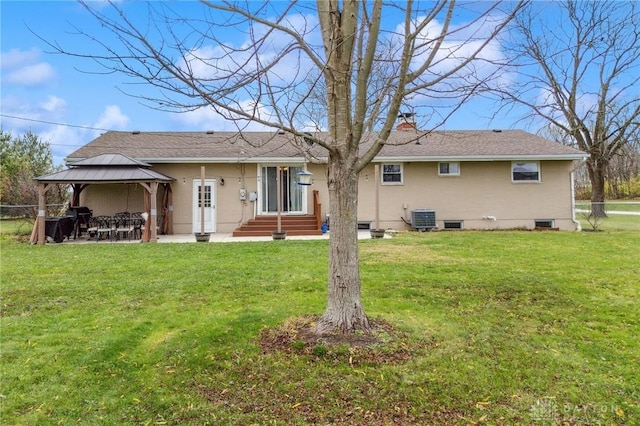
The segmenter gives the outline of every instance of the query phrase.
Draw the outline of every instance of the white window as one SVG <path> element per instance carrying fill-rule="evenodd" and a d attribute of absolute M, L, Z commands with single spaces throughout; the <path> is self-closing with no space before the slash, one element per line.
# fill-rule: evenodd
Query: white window
<path fill-rule="evenodd" d="M 382 164 L 382 184 L 386 184 L 390 185 L 397 184 L 403 184 L 402 168 L 402 164 Z"/>
<path fill-rule="evenodd" d="M 540 171 L 538 162 L 512 162 L 512 182 L 540 182 Z"/>
<path fill-rule="evenodd" d="M 438 174 L 442 176 L 456 176 L 460 175 L 460 162 L 440 162 L 438 166 L 439 168 Z"/>

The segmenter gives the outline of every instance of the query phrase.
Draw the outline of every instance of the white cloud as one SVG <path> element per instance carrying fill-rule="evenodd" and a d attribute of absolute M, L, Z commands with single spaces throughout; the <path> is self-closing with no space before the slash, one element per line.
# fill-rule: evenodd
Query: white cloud
<path fill-rule="evenodd" d="M 175 121 L 189 128 L 196 128 L 200 130 L 206 129 L 225 130 L 226 119 L 211 109 L 206 107 L 200 107 L 202 108 L 175 115 Z"/>
<path fill-rule="evenodd" d="M 5 53 L 2 53 L 1 62 L 3 70 L 9 70 L 9 72 L 5 72 L 3 78 L 3 83 L 20 86 L 35 86 L 47 83 L 54 79 L 56 75 L 55 71 L 52 65 L 46 62 L 38 61 L 41 55 L 40 51 L 36 48 L 28 50 L 12 49 Z"/>
<path fill-rule="evenodd" d="M 11 127 L 23 128 L 35 127 L 39 126 L 38 121 L 46 121 L 57 122 L 62 121 L 67 110 L 67 103 L 64 99 L 54 96 L 50 96 L 43 100 L 33 103 L 26 98 L 19 96 L 8 96 L 2 98 L 0 101 L 3 113 L 10 116 L 21 117 L 22 119 L 14 119 L 6 117 L 2 119 L 3 125 L 10 122 L 15 123 Z"/>
<path fill-rule="evenodd" d="M 90 4 L 92 8 L 95 8 L 100 10 L 108 7 L 112 3 L 120 3 L 126 1 L 124 0 L 85 0 L 86 3 Z"/>
<path fill-rule="evenodd" d="M 49 96 L 35 103 L 30 103 L 23 98 L 15 97 L 6 97 L 2 98 L 3 113 L 12 116 L 20 117 L 24 119 L 17 119 L 2 117 L 1 122 L 3 129 L 15 135 L 19 135 L 29 131 L 36 133 L 42 140 L 50 142 L 55 164 L 61 164 L 66 156 L 99 135 L 102 131 L 91 128 L 114 130 L 124 130 L 130 125 L 130 119 L 115 105 L 106 106 L 94 123 L 81 123 L 68 118 L 69 114 L 67 100 L 56 96 Z M 63 123 L 68 123 L 74 126 L 68 126 Z"/>
<path fill-rule="evenodd" d="M 38 49 L 34 48 L 26 51 L 14 48 L 6 52 L 1 54 L 0 59 L 0 69 L 11 69 L 23 66 L 26 64 L 31 64 L 37 61 L 41 53 Z"/>
<path fill-rule="evenodd" d="M 178 62 L 177 66 L 185 72 L 192 75 L 196 79 L 205 79 L 214 78 L 217 70 L 233 71 L 239 67 L 235 59 L 243 60 L 241 58 L 233 56 L 229 50 L 221 46 L 211 47 L 213 46 L 205 46 L 200 48 L 192 49 Z"/>
<path fill-rule="evenodd" d="M 125 129 L 129 125 L 130 121 L 129 117 L 123 114 L 119 107 L 115 105 L 110 105 L 105 108 L 103 113 L 98 118 L 93 127 L 100 129 L 115 130 L 121 130 Z"/>
<path fill-rule="evenodd" d="M 37 133 L 41 139 L 50 143 L 55 164 L 62 164 L 65 157 L 88 142 L 93 136 L 91 130 L 74 128 L 62 125 L 54 125 L 42 130 Z"/>
<path fill-rule="evenodd" d="M 33 65 L 28 65 L 21 68 L 8 74 L 5 81 L 10 84 L 25 86 L 34 86 L 46 83 L 52 80 L 55 76 L 55 72 L 52 66 L 44 61 Z"/>
<path fill-rule="evenodd" d="M 240 119 L 237 115 L 229 115 L 228 118 L 220 114 L 208 107 L 203 107 L 195 110 L 176 115 L 176 121 L 181 125 L 192 130 L 236 131 L 240 128 L 244 131 L 263 131 L 270 128 L 255 122 L 248 122 L 244 119 Z M 245 111 L 252 113 L 264 119 L 268 119 L 271 115 L 269 110 L 263 105 L 258 105 L 255 109 L 253 108 L 254 102 L 246 100 L 242 102 L 240 107 Z"/>
<path fill-rule="evenodd" d="M 48 125 L 38 132 L 41 139 L 50 141 L 55 164 L 61 164 L 64 158 L 91 140 L 99 136 L 102 131 L 88 128 L 71 127 L 63 125 Z M 123 114 L 118 106 L 112 105 L 108 105 L 93 125 L 86 127 L 94 127 L 99 129 L 120 130 L 127 128 L 130 121 L 129 117 Z M 61 100 L 50 98 L 48 102 L 50 106 L 57 105 Z"/>
<path fill-rule="evenodd" d="M 271 84 L 278 83 L 290 84 L 303 79 L 313 65 L 308 59 L 297 50 L 282 58 L 278 58 L 282 53 L 293 41 L 292 37 L 280 31 L 273 31 L 268 26 L 256 24 L 251 31 L 252 37 L 236 40 L 231 40 L 223 45 L 206 45 L 189 50 L 181 59 L 176 62 L 176 66 L 196 79 L 207 80 L 215 85 L 216 83 L 228 85 L 236 81 L 243 81 L 251 75 L 259 67 L 267 67 L 273 61 L 277 59 L 277 64 L 269 69 L 269 76 Z M 318 20 L 314 15 L 292 14 L 285 18 L 286 26 L 304 37 L 310 45 L 319 45 L 321 38 L 318 28 Z M 256 40 L 266 36 L 265 40 L 261 43 L 257 55 L 254 49 Z"/>
<path fill-rule="evenodd" d="M 12 49 L 2 54 L 0 63 L 3 70 L 5 70 L 3 78 L 3 83 L 21 86 L 37 86 L 48 82 L 54 79 L 56 75 L 53 67 L 47 62 L 38 61 L 42 53 L 37 49 L 33 48 L 29 50 Z"/>
<path fill-rule="evenodd" d="M 41 109 L 47 112 L 60 112 L 66 110 L 67 102 L 63 99 L 53 95 L 48 97 L 46 101 L 40 103 L 39 106 Z"/>
<path fill-rule="evenodd" d="M 31 102 L 24 98 L 16 96 L 10 96 L 1 98 L 3 112 L 10 116 L 21 117 L 21 119 L 2 117 L 0 122 L 4 130 L 14 135 L 21 135 L 28 131 L 34 132 L 42 140 L 50 143 L 55 165 L 59 165 L 68 154 L 81 146 L 96 135 L 91 130 L 67 126 L 63 124 L 51 124 L 55 123 L 65 123 L 68 112 L 66 100 L 56 96 L 50 96 L 35 102 Z"/>
<path fill-rule="evenodd" d="M 560 121 L 564 121 L 565 117 L 555 98 L 556 93 L 548 87 L 540 87 L 535 102 L 544 114 L 551 116 Z M 590 117 L 594 117 L 597 110 L 600 98 L 597 93 L 590 93 L 576 92 L 576 114 L 581 120 L 590 121 Z M 569 99 L 569 94 L 565 91 L 562 97 L 565 99 Z"/>
<path fill-rule="evenodd" d="M 480 50 L 476 57 L 483 61 L 479 68 L 475 61 L 474 72 L 476 79 L 482 79 L 489 75 L 496 70 L 497 66 L 492 64 L 504 60 L 505 56 L 499 42 L 494 39 L 484 46 L 489 36 L 484 28 L 490 20 L 486 19 L 474 22 L 452 25 L 439 48 L 428 71 L 429 74 L 440 76 L 450 72 Z M 417 44 L 423 44 L 422 48 L 418 50 L 411 63 L 416 68 L 424 64 L 429 58 L 443 29 L 443 24 L 433 19 L 417 37 Z M 397 34 L 401 34 L 405 31 L 402 26 L 396 28 Z M 461 70 L 460 76 L 466 72 Z"/>

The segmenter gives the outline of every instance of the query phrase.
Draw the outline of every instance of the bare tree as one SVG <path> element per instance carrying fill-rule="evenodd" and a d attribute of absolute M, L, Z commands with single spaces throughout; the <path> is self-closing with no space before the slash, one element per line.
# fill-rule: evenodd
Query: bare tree
<path fill-rule="evenodd" d="M 604 209 L 599 210 L 605 199 L 605 184 L 608 167 L 613 158 L 640 134 L 640 97 L 637 89 L 640 83 L 640 11 L 634 2 L 574 1 L 567 0 L 561 3 L 533 3 L 516 18 L 510 46 L 517 70 L 517 80 L 497 90 L 508 105 L 524 105 L 529 111 L 529 117 L 542 118 L 569 137 L 577 147 L 590 155 L 586 163 L 591 186 L 591 198 L 594 208 L 593 215 L 604 214 Z"/>
<path fill-rule="evenodd" d="M 108 11 L 85 5 L 92 15 L 116 35 L 118 42 L 100 40 L 98 36 L 77 30 L 94 42 L 91 53 L 68 52 L 63 47 L 52 44 L 59 52 L 90 58 L 107 68 L 161 89 L 159 97 L 142 96 L 152 107 L 181 112 L 208 107 L 237 124 L 240 130 L 249 122 L 258 123 L 309 140 L 326 151 L 331 227 L 327 308 L 316 327 L 318 333 L 369 330 L 370 325 L 362 305 L 357 238 L 358 174 L 380 151 L 389 137 L 402 106 L 425 105 L 439 111 L 430 128 L 440 124 L 467 99 L 479 90 L 484 80 L 495 77 L 500 59 L 496 39 L 522 4 L 497 2 L 458 5 L 453 1 L 428 2 L 428 9 L 412 1 L 385 4 L 382 0 L 319 0 L 315 5 L 305 2 L 201 2 L 203 8 L 190 17 L 184 14 L 179 3 L 149 3 L 146 23 L 133 22 L 126 13 L 127 4 L 112 3 Z M 322 133 L 306 134 L 309 128 L 327 130 Z M 382 25 L 383 14 L 386 22 L 396 20 L 396 26 Z"/>

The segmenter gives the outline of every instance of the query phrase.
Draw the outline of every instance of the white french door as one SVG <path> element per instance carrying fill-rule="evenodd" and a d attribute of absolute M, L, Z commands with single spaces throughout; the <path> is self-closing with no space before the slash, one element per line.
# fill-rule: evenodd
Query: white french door
<path fill-rule="evenodd" d="M 215 232 L 216 215 L 215 207 L 216 209 L 216 179 L 205 179 L 204 192 L 204 213 L 205 211 L 204 231 L 201 230 L 201 209 L 202 205 L 200 200 L 202 179 L 193 179 L 193 196 L 192 200 L 193 210 L 192 228 L 194 233 L 209 232 Z"/>
<path fill-rule="evenodd" d="M 263 214 L 277 213 L 278 208 L 277 191 L 277 177 L 279 172 L 281 191 L 281 211 L 285 214 L 304 214 L 306 210 L 305 195 L 305 188 L 297 183 L 297 174 L 304 169 L 298 166 L 262 166 L 260 169 L 261 188 L 260 197 L 260 212 Z"/>

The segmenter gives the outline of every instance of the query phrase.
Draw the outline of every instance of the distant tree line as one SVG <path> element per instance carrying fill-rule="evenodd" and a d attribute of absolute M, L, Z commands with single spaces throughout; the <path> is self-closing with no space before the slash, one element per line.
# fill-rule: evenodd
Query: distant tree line
<path fill-rule="evenodd" d="M 0 129 L 0 203 L 3 207 L 1 213 L 3 217 L 20 215 L 35 217 L 37 212 L 38 196 L 37 184 L 34 180 L 35 177 L 47 174 L 55 170 L 51 148 L 49 143 L 39 138 L 35 133 L 28 131 L 22 135 L 15 136 L 10 133 Z M 58 185 L 50 190 L 47 197 L 50 204 L 62 204 L 67 200 L 68 196 L 66 185 Z"/>

